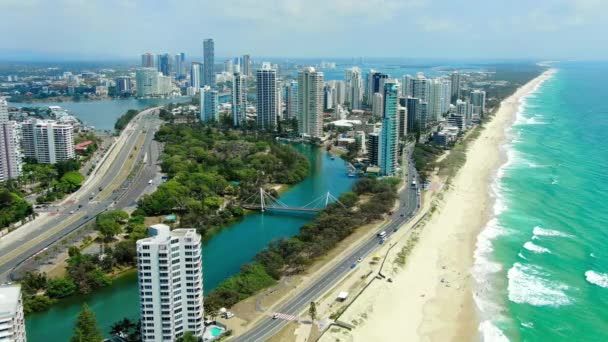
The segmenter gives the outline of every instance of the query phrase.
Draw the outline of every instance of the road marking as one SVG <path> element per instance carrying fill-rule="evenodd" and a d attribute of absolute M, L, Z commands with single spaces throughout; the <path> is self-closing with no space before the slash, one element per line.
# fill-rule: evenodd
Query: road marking
<path fill-rule="evenodd" d="M 299 319 L 297 316 L 281 313 L 274 313 L 273 318 L 275 314 L 276 316 L 276 318 L 288 321 L 295 321 Z"/>

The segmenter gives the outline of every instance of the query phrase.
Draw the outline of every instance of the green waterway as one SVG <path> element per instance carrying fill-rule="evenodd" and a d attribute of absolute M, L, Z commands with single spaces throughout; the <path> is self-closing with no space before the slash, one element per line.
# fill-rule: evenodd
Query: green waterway
<path fill-rule="evenodd" d="M 204 291 L 209 291 L 225 279 L 237 273 L 242 265 L 250 261 L 254 255 L 267 246 L 270 241 L 278 238 L 291 236 L 297 233 L 302 225 L 311 221 L 315 217 L 310 214 L 254 214 L 248 215 L 241 221 L 231 225 L 216 234 L 203 245 L 203 267 Z M 137 275 L 133 273 L 115 280 L 112 286 L 102 289 L 91 295 L 75 297 L 62 301 L 45 312 L 28 316 L 26 320 L 27 336 L 29 342 L 58 341 L 68 341 L 71 336 L 75 319 L 83 303 L 87 303 L 95 313 L 101 327 L 106 335 L 112 323 L 124 317 L 137 319 L 139 315 L 139 303 L 137 281 Z M 305 145 L 296 145 L 296 148 L 308 157 L 311 164 L 310 175 L 303 181 L 284 192 L 279 198 L 288 205 L 304 205 L 330 191 L 335 196 L 351 189 L 354 179 L 347 177 L 344 162 L 337 157 L 334 161 L 321 149 Z"/>

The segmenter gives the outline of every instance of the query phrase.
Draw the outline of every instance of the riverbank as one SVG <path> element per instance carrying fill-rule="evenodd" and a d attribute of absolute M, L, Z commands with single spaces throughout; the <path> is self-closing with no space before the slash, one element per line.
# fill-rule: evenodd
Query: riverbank
<path fill-rule="evenodd" d="M 493 204 L 490 194 L 491 179 L 500 165 L 505 162 L 505 157 L 498 152 L 505 140 L 506 130 L 514 121 L 521 99 L 535 89 L 551 73 L 545 72 L 519 89 L 502 103 L 494 118 L 486 124 L 480 135 L 470 146 L 466 154 L 467 160 L 445 191 L 440 192 L 433 198 L 425 198 L 425 206 L 430 209 L 433 201 L 437 208 L 418 236 L 419 240 L 407 258 L 405 270 L 394 268 L 390 273 L 394 283 L 379 283 L 369 288 L 348 310 L 346 317 L 366 316 L 365 321 L 351 332 L 349 340 L 359 341 L 370 340 L 395 341 L 412 340 L 476 340 L 478 325 L 477 311 L 473 299 L 474 284 L 471 274 L 474 252 L 478 234 L 488 221 Z M 441 180 L 436 175 L 433 179 L 434 186 L 441 186 Z M 389 255 L 388 260 L 393 260 L 397 255 Z"/>

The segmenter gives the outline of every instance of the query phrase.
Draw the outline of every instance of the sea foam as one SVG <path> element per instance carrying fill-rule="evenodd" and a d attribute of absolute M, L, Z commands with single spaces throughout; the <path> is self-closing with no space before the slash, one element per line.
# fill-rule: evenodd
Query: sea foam
<path fill-rule="evenodd" d="M 526 249 L 534 253 L 540 254 L 545 253 L 551 253 L 549 249 L 545 248 L 546 247 L 539 246 L 530 241 L 528 241 L 522 246 Z"/>
<path fill-rule="evenodd" d="M 585 275 L 587 282 L 604 288 L 608 288 L 608 274 L 600 273 L 590 270 L 585 272 Z"/>
<path fill-rule="evenodd" d="M 572 301 L 565 292 L 569 287 L 564 284 L 546 279 L 549 275 L 541 270 L 538 266 L 526 265 L 520 263 L 516 263 L 508 270 L 508 297 L 510 301 L 521 304 L 529 304 L 535 306 L 561 306 L 571 304 Z"/>
<path fill-rule="evenodd" d="M 561 237 L 572 238 L 575 237 L 571 235 L 560 231 L 549 229 L 543 228 L 539 226 L 535 226 L 533 230 L 534 237 L 535 236 L 548 236 Z"/>
<path fill-rule="evenodd" d="M 478 329 L 484 342 L 498 342 L 509 341 L 502 331 L 497 327 L 490 321 L 486 319 L 486 321 L 481 322 Z"/>

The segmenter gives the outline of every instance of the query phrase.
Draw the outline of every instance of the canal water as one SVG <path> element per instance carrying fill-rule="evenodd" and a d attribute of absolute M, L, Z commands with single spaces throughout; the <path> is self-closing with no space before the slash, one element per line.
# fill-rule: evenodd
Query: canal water
<path fill-rule="evenodd" d="M 181 98 L 161 99 L 137 99 L 133 98 L 92 101 L 66 102 L 45 102 L 25 103 L 9 102 L 9 106 L 20 107 L 38 107 L 59 106 L 67 110 L 72 115 L 81 120 L 85 125 L 94 127 L 98 130 L 113 130 L 116 120 L 127 111 L 130 109 L 135 109 L 140 110 L 148 107 L 180 102 L 190 101 L 191 97 L 179 97 Z"/>
<path fill-rule="evenodd" d="M 286 214 L 254 213 L 222 230 L 209 239 L 203 246 L 203 269 L 204 291 L 210 291 L 222 281 L 239 272 L 240 266 L 252 260 L 255 254 L 267 246 L 272 240 L 295 235 L 301 226 L 309 222 L 314 218 L 314 214 Z M 74 322 L 83 303 L 87 303 L 95 313 L 98 322 L 106 336 L 112 323 L 126 317 L 137 319 L 139 315 L 139 304 L 137 280 L 136 274 L 131 274 L 114 281 L 113 285 L 97 291 L 91 295 L 74 297 L 61 302 L 45 312 L 28 316 L 26 320 L 27 337 L 29 342 L 58 341 L 68 341 L 73 331 Z M 280 199 L 288 205 L 299 206 L 305 205 L 329 191 L 336 197 L 351 189 L 354 179 L 347 176 L 344 162 L 338 158 L 332 160 L 324 150 L 306 145 L 294 145 L 308 157 L 311 165 L 309 176 L 302 182 L 290 188 L 281 195 Z"/>

